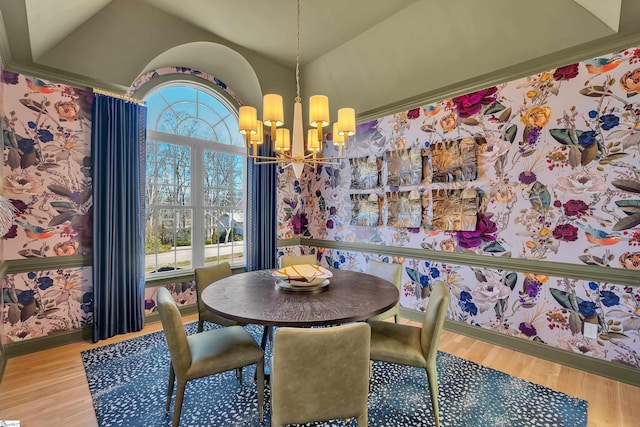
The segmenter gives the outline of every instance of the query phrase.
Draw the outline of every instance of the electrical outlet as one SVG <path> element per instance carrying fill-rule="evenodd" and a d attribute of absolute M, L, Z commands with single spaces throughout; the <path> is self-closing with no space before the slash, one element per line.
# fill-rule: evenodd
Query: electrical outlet
<path fill-rule="evenodd" d="M 598 325 L 593 323 L 585 322 L 583 324 L 583 333 L 584 337 L 593 339 L 597 339 L 598 329 Z"/>

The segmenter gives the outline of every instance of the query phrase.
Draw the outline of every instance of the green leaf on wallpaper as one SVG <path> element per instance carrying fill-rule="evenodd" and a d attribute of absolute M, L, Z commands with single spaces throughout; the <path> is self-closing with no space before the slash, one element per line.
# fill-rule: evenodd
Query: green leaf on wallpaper
<path fill-rule="evenodd" d="M 594 143 L 588 147 L 585 147 L 582 152 L 581 157 L 581 165 L 584 166 L 586 165 L 595 159 L 598 153 L 598 144 Z"/>
<path fill-rule="evenodd" d="M 604 165 L 608 164 L 612 161 L 614 161 L 624 157 L 628 156 L 628 153 L 622 152 L 617 153 L 611 154 L 599 160 L 599 164 Z"/>
<path fill-rule="evenodd" d="M 626 214 L 629 215 L 640 213 L 640 200 L 619 200 L 614 203 Z"/>
<path fill-rule="evenodd" d="M 509 107 L 500 114 L 498 118 L 499 122 L 507 122 L 511 117 L 512 108 L 510 107 Z"/>
<path fill-rule="evenodd" d="M 573 133 L 571 129 L 550 129 L 549 132 L 554 139 L 558 142 L 564 145 L 574 145 L 578 143 L 575 139 L 574 141 Z M 576 138 L 580 136 L 583 132 L 579 130 L 575 130 L 575 136 Z"/>
<path fill-rule="evenodd" d="M 591 85 L 593 86 L 588 86 L 579 91 L 580 94 L 591 97 L 599 97 L 606 96 L 612 94 L 612 92 L 608 90 L 605 90 L 604 86 L 595 85 Z"/>
<path fill-rule="evenodd" d="M 92 188 L 88 185 L 81 193 L 78 202 L 81 205 L 85 203 L 89 200 L 92 195 Z"/>
<path fill-rule="evenodd" d="M 418 272 L 414 269 L 409 267 L 405 267 L 405 270 L 408 275 L 413 282 L 415 282 L 419 283 L 419 277 Z"/>
<path fill-rule="evenodd" d="M 470 117 L 466 118 L 461 119 L 461 122 L 466 125 L 474 126 L 478 126 L 480 123 L 477 119 Z"/>
<path fill-rule="evenodd" d="M 24 98 L 19 100 L 24 106 L 30 109 L 39 113 L 46 114 L 47 114 L 47 110 L 42 104 L 35 101 L 32 99 Z"/>
<path fill-rule="evenodd" d="M 505 135 L 507 139 L 510 143 L 513 143 L 517 134 L 517 125 L 513 124 L 515 125 L 512 125 L 506 130 Z"/>
<path fill-rule="evenodd" d="M 76 207 L 74 203 L 63 201 L 53 201 L 49 204 L 59 212 L 64 212 L 70 210 L 76 210 Z"/>
<path fill-rule="evenodd" d="M 505 110 L 505 106 L 499 102 L 497 101 L 492 104 L 488 106 L 484 112 L 485 115 L 488 115 L 496 113 Z"/>
<path fill-rule="evenodd" d="M 2 288 L 3 298 L 3 302 L 4 300 L 5 304 L 10 303 L 18 303 L 18 299 L 20 295 L 23 291 L 19 289 L 7 288 Z"/>
<path fill-rule="evenodd" d="M 61 214 L 54 217 L 49 221 L 48 225 L 51 226 L 56 226 L 64 223 L 70 220 L 77 213 L 69 211 L 68 211 L 61 213 Z"/>
<path fill-rule="evenodd" d="M 485 275 L 480 270 L 473 268 L 475 269 L 472 269 L 476 278 L 478 281 L 479 282 L 486 282 L 487 280 Z"/>
<path fill-rule="evenodd" d="M 7 160 L 9 165 L 12 170 L 14 170 L 20 167 L 21 163 L 21 156 L 19 150 L 15 148 L 11 147 L 8 150 Z"/>
<path fill-rule="evenodd" d="M 636 193 L 640 193 L 640 181 L 627 180 L 623 179 L 619 179 L 617 180 L 613 180 L 611 183 L 613 186 L 624 191 Z"/>
<path fill-rule="evenodd" d="M 52 184 L 47 186 L 47 188 L 54 193 L 65 197 L 70 197 L 72 193 L 70 190 L 65 187 L 57 185 Z"/>
<path fill-rule="evenodd" d="M 638 214 L 634 214 L 623 218 L 619 221 L 612 227 L 612 231 L 618 231 L 627 230 L 632 228 L 640 224 L 640 213 Z"/>
<path fill-rule="evenodd" d="M 484 253 L 485 252 L 492 253 L 500 253 L 505 252 L 505 248 L 499 243 L 496 240 L 488 245 L 483 248 Z"/>
<path fill-rule="evenodd" d="M 333 267 L 334 264 L 333 259 L 332 257 L 327 255 L 326 257 L 325 255 L 325 260 L 329 266 L 329 267 Z"/>
<path fill-rule="evenodd" d="M 513 290 L 517 281 L 518 277 L 517 273 L 515 272 L 511 272 L 505 276 L 504 283 L 507 286 L 512 290 Z"/>
<path fill-rule="evenodd" d="M 20 166 L 23 170 L 35 164 L 37 159 L 36 151 L 35 150 L 28 153 L 26 153 L 22 154 L 20 161 Z"/>
<path fill-rule="evenodd" d="M 550 291 L 555 300 L 563 307 L 569 310 L 578 312 L 578 307 L 574 307 L 571 301 L 570 295 L 565 291 L 559 290 L 561 289 L 550 288 Z M 577 297 L 576 299 L 577 304 L 580 304 L 583 300 Z"/>

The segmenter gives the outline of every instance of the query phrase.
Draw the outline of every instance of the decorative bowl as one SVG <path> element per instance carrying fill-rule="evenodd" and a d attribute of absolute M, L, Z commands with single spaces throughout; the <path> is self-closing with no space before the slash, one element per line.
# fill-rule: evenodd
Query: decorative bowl
<path fill-rule="evenodd" d="M 317 286 L 323 283 L 334 275 L 328 270 L 318 265 L 304 264 L 300 265 L 292 265 L 277 270 L 272 273 L 273 277 L 277 280 L 288 282 L 293 286 Z"/>

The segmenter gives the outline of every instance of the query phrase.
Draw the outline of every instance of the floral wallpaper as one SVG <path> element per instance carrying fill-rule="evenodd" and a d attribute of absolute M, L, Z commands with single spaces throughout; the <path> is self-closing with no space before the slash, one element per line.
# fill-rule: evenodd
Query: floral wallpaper
<path fill-rule="evenodd" d="M 307 167 L 298 181 L 286 170 L 281 170 L 278 202 L 279 238 L 298 237 L 536 260 L 540 261 L 540 271 L 527 274 L 431 263 L 427 260 L 393 260 L 404 264 L 402 306 L 421 311 L 432 279 L 444 277 L 451 287 L 451 319 L 640 368 L 640 292 L 637 287 L 542 276 L 545 261 L 615 268 L 640 270 L 640 47 L 635 47 L 401 112 L 359 125 L 345 152 L 352 159 L 374 156 L 381 159 L 388 152 L 419 147 L 424 150 L 448 140 L 476 137 L 477 178 L 468 182 L 438 183 L 436 188 L 472 191 L 479 195 L 475 227 L 466 231 L 440 231 L 429 225 L 411 228 L 352 225 L 351 188 L 351 162 L 343 161 L 341 166 L 319 167 L 315 172 Z M 317 248 L 318 258 L 330 267 L 363 270 L 369 255 Z M 584 322 L 598 324 L 599 339 L 586 339 L 581 332 Z M 424 192 L 436 187 L 425 181 L 412 189 Z M 335 157 L 336 149 L 328 143 L 323 154 Z M 383 165 L 382 179 L 388 176 Z M 388 217 L 386 204 L 382 216 Z"/>
<path fill-rule="evenodd" d="M 91 173 L 90 149 L 92 92 L 4 70 L 2 79 L 4 95 L 3 136 L 4 146 L 3 179 L 4 195 L 15 207 L 16 213 L 13 225 L 4 237 L 4 259 L 14 259 L 73 255 L 89 252 L 91 247 L 92 226 Z"/>
<path fill-rule="evenodd" d="M 3 292 L 4 304 L 3 320 L 4 326 L 2 341 L 5 344 L 22 341 L 59 332 L 82 328 L 91 324 L 93 317 L 93 289 L 90 267 L 76 268 L 9 274 L 5 277 Z"/>

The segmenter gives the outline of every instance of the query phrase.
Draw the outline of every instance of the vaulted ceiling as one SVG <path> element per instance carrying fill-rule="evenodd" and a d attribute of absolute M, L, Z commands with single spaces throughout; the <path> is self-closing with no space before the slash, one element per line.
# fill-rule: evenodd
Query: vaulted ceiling
<path fill-rule="evenodd" d="M 300 77 L 303 98 L 316 92 L 329 95 L 334 109 L 344 106 L 355 106 L 359 119 L 373 117 L 585 59 L 640 44 L 640 0 L 539 0 L 535 2 L 506 0 L 301 0 Z M 296 28 L 296 0 L 42 0 L 0 0 L 0 53 L 7 69 L 65 82 L 124 92 L 142 72 L 163 66 L 174 65 L 192 67 L 211 74 L 226 82 L 247 103 L 259 106 L 262 93 L 277 91 L 292 102 L 295 94 Z"/>

